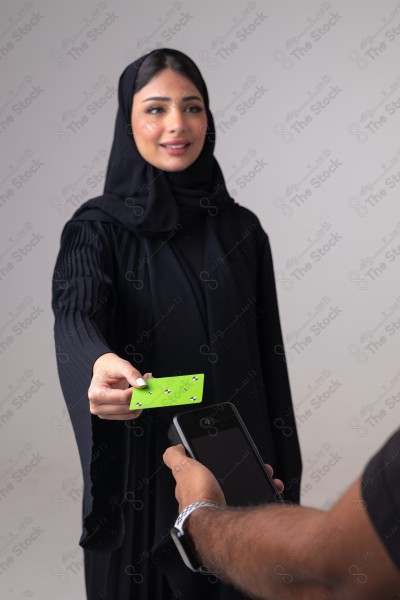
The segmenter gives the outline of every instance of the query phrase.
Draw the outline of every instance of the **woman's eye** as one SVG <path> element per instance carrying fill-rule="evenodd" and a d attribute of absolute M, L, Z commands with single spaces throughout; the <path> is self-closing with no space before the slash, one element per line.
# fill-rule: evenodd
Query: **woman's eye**
<path fill-rule="evenodd" d="M 190 106 L 185 109 L 186 111 L 194 113 L 198 113 L 202 111 L 203 109 L 202 107 L 198 106 Z"/>
<path fill-rule="evenodd" d="M 160 107 L 151 107 L 145 112 L 148 114 L 154 115 L 158 114 L 164 110 Z"/>
<path fill-rule="evenodd" d="M 153 107 L 149 107 L 146 111 L 146 114 L 154 115 L 158 115 L 163 113 L 165 111 L 164 107 L 156 106 L 151 106 Z M 203 109 L 202 107 L 195 105 L 193 106 L 188 106 L 184 108 L 184 112 L 192 113 L 197 114 L 195 113 L 200 113 Z"/>

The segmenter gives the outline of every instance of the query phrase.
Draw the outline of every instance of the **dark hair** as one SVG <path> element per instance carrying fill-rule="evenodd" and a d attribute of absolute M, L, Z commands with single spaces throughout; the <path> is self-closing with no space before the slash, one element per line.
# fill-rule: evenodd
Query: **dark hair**
<path fill-rule="evenodd" d="M 208 95 L 205 83 L 201 74 L 195 63 L 185 54 L 177 50 L 163 48 L 151 52 L 143 61 L 138 71 L 134 87 L 133 94 L 139 92 L 155 75 L 168 68 L 190 80 L 201 93 L 206 104 L 208 104 Z"/>

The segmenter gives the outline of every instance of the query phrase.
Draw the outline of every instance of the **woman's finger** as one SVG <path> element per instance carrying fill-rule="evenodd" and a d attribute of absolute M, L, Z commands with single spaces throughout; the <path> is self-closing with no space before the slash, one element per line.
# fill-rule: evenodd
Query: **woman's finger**
<path fill-rule="evenodd" d="M 137 387 L 145 387 L 146 385 L 142 375 L 130 362 L 113 353 L 106 353 L 98 358 L 93 365 L 93 378 L 92 382 L 96 382 L 101 385 L 107 383 L 111 380 L 119 381 L 126 380 L 130 386 Z"/>
<path fill-rule="evenodd" d="M 137 419 L 140 415 L 142 411 L 130 411 L 129 414 L 124 413 L 122 414 L 103 414 L 103 413 L 94 415 L 101 419 L 108 420 L 125 420 L 125 421 Z"/>
<path fill-rule="evenodd" d="M 96 387 L 89 388 L 88 396 L 91 404 L 100 405 L 108 404 L 125 405 L 129 405 L 132 392 L 129 388 L 125 390 L 115 389 L 103 386 L 98 386 Z"/>

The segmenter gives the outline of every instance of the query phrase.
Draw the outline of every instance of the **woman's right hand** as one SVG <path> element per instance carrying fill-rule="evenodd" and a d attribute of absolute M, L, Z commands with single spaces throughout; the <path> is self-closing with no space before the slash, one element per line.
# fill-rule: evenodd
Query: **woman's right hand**
<path fill-rule="evenodd" d="M 96 415 L 100 418 L 112 420 L 124 420 L 135 419 L 141 414 L 141 410 L 130 411 L 129 408 L 132 391 L 131 387 L 142 388 L 147 385 L 145 380 L 151 377 L 151 373 L 146 373 L 144 376 L 127 361 L 112 353 L 106 353 L 98 358 L 93 366 L 93 375 L 88 393 L 91 414 Z"/>

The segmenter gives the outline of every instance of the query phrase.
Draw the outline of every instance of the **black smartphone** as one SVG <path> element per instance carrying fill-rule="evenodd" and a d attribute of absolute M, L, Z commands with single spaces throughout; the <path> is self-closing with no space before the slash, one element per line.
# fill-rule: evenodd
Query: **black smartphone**
<path fill-rule="evenodd" d="M 185 448 L 188 455 L 205 465 L 217 478 L 224 493 L 227 504 L 231 506 L 243 506 L 256 505 L 272 502 L 283 502 L 283 499 L 266 469 L 263 461 L 248 431 L 235 406 L 231 403 L 226 402 L 220 404 L 204 407 L 175 415 L 168 433 L 171 443 L 175 445 L 181 443 Z"/>

